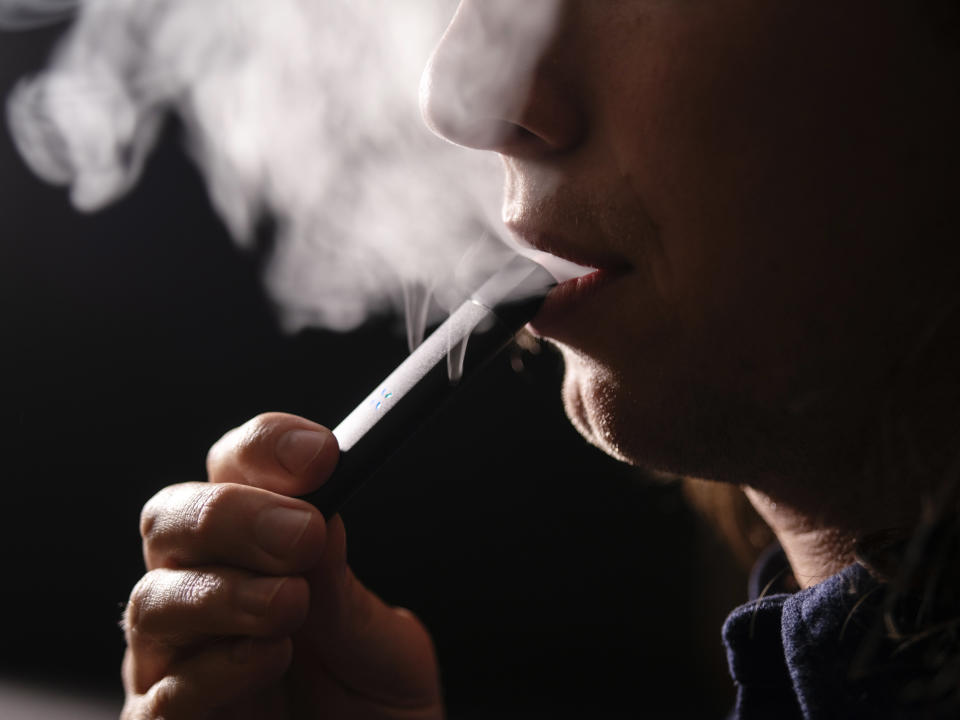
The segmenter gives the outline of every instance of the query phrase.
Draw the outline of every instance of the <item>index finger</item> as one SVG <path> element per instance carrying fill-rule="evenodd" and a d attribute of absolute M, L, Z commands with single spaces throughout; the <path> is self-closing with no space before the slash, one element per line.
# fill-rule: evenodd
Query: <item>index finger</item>
<path fill-rule="evenodd" d="M 208 480 L 214 483 L 234 483 L 254 486 L 289 496 L 302 496 L 319 488 L 333 472 L 340 454 L 336 439 L 329 429 L 300 417 L 282 413 L 264 413 L 227 433 L 211 447 L 207 457 Z"/>

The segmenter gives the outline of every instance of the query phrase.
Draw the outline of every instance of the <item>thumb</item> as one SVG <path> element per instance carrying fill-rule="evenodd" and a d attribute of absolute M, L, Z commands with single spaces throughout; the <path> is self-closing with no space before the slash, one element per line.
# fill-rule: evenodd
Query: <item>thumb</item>
<path fill-rule="evenodd" d="M 423 624 L 409 611 L 387 605 L 356 578 L 346 562 L 346 538 L 342 521 L 339 515 L 329 520 L 327 544 L 320 563 L 306 576 L 311 589 L 311 609 L 307 622 L 295 638 L 298 653 L 302 652 L 323 667 L 333 679 L 347 690 L 382 704 L 397 707 L 423 707 L 439 705 L 441 696 L 433 643 Z"/>

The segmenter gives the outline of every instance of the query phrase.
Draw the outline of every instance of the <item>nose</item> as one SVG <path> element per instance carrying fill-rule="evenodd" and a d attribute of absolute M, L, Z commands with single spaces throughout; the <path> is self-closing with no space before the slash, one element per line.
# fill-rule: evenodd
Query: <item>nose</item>
<path fill-rule="evenodd" d="M 519 156 L 538 156 L 567 151 L 578 143 L 585 131 L 582 116 L 564 76 L 558 39 L 562 0 L 463 0 L 428 64 L 422 79 L 420 93 L 421 110 L 426 124 L 437 134 L 459 145 Z"/>

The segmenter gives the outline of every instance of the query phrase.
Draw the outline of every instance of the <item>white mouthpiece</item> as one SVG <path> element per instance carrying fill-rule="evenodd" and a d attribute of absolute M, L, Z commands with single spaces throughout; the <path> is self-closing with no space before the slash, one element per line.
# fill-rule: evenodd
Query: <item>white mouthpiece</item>
<path fill-rule="evenodd" d="M 523 248 L 520 253 L 540 265 L 553 275 L 555 279 L 559 283 L 586 275 L 595 270 L 595 268 L 580 265 L 543 251 Z"/>

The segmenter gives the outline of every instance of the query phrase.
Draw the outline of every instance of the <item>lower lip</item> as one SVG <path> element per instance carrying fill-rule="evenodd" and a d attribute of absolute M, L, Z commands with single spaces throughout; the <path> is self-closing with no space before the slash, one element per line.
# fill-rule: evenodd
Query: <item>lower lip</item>
<path fill-rule="evenodd" d="M 591 298 L 615 280 L 625 274 L 625 270 L 605 269 L 598 269 L 586 275 L 563 282 L 551 290 L 546 297 L 541 308 L 529 325 L 535 333 L 549 335 L 550 328 L 561 323 L 578 308 L 590 301 Z"/>

